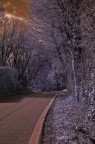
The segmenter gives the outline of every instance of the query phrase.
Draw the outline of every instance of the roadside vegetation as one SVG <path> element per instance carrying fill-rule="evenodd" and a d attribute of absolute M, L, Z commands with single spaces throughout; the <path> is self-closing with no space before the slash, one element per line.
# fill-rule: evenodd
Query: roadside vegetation
<path fill-rule="evenodd" d="M 51 52 L 48 51 L 48 46 L 42 40 L 38 33 L 39 30 L 35 29 L 33 25 L 35 25 L 33 20 L 29 17 L 29 19 L 25 19 L 21 20 L 18 19 L 13 17 L 9 18 L 6 14 L 6 13 L 2 5 L 0 7 L 0 74 L 0 84 L 1 94 L 7 95 L 9 93 L 18 92 L 16 91 L 27 89 L 27 88 L 33 91 L 57 90 L 64 88 L 66 86 L 63 83 L 65 79 L 64 71 L 61 70 L 59 73 L 58 69 L 62 67 L 61 63 L 57 69 L 57 66 L 59 62 L 59 58 L 56 58 L 56 52 L 54 56 L 53 57 L 54 50 L 55 49 L 51 48 Z M 19 83 L 14 88 L 15 82 Z M 13 79 L 11 84 L 10 78 L 11 79 Z M 16 79 L 15 76 L 15 72 L 16 74 Z M 9 81 L 9 84 L 6 82 Z M 49 55 L 46 54 L 49 53 Z M 11 85 L 11 89 L 10 86 L 8 86 Z"/>
<path fill-rule="evenodd" d="M 91 134 L 90 138 L 92 144 L 95 144 L 95 137 L 93 137 L 94 134 L 90 133 L 92 126 L 95 131 L 95 2 L 88 0 L 30 0 L 29 7 L 30 12 L 29 17 L 25 20 L 20 20 L 12 18 L 10 19 L 6 16 L 5 12 L 2 6 L 0 8 L 0 86 L 1 92 L 0 94 L 4 92 L 8 93 L 8 90 L 12 92 L 18 89 L 23 89 L 28 88 L 34 91 L 41 91 L 62 90 L 66 88 L 70 102 L 65 109 L 65 106 L 63 106 L 63 110 L 68 111 L 68 115 L 72 117 L 75 113 L 74 121 L 71 122 L 75 122 L 74 130 L 82 134 L 83 138 L 87 133 L 87 137 Z M 69 118 L 71 117 L 65 117 L 69 124 Z M 80 139 L 80 142 L 77 141 L 76 143 L 83 143 Z M 85 122 L 81 123 L 81 119 L 83 122 L 85 118 Z M 85 143 L 89 144 L 89 140 Z M 78 119 L 78 124 L 75 123 Z M 62 109 L 62 104 L 60 109 Z M 73 126 L 70 127 L 73 128 Z"/>
<path fill-rule="evenodd" d="M 53 50 L 55 50 L 61 64 L 60 70 L 64 71 L 65 76 L 66 80 L 66 85 L 68 94 L 71 98 L 73 102 L 73 106 L 70 102 L 67 106 L 66 104 L 66 109 L 68 113 L 66 119 L 67 120 L 69 126 L 70 120 L 71 122 L 76 124 L 76 131 L 74 127 L 75 131 L 80 133 L 81 137 L 84 137 L 84 139 L 81 139 L 75 143 L 85 143 L 89 144 L 90 142 L 94 144 L 95 142 L 95 3 L 94 1 L 86 0 L 50 0 L 46 1 L 42 0 L 32 0 L 30 5 L 31 9 L 31 14 L 34 19 L 34 22 L 40 26 L 40 36 L 45 43 L 48 43 L 49 48 L 49 50 L 51 46 Z M 59 104 L 58 113 L 63 106 L 63 113 L 65 108 L 62 104 L 60 108 L 60 105 L 61 101 Z M 63 134 L 63 139 L 67 139 L 67 143 L 69 143 L 69 138 Z M 56 112 L 56 115 L 53 120 L 54 121 L 56 116 L 57 118 L 56 122 L 60 121 L 59 120 L 59 119 Z M 85 141 L 84 140 L 86 135 L 89 140 Z M 73 113 L 75 115 L 74 120 L 75 121 L 72 121 L 73 117 Z M 65 129 L 63 123 L 63 129 L 62 133 Z M 59 142 L 59 143 L 64 142 L 65 144 L 64 140 Z M 64 118 L 61 122 L 65 122 Z M 71 125 L 72 129 L 73 129 L 73 124 Z M 53 142 L 57 143 L 56 140 Z M 55 122 L 53 121 L 52 125 Z M 83 115 L 85 115 L 85 119 L 84 117 Z M 71 120 L 70 118 L 71 115 Z"/>

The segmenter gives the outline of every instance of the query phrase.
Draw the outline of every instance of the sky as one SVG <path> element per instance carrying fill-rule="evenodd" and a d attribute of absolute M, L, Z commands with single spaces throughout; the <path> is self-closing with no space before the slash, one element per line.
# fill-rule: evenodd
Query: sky
<path fill-rule="evenodd" d="M 4 6 L 5 10 L 7 13 L 15 15 L 15 16 L 24 18 L 28 16 L 28 0 L 0 0 L 0 4 L 1 2 L 3 6 Z"/>

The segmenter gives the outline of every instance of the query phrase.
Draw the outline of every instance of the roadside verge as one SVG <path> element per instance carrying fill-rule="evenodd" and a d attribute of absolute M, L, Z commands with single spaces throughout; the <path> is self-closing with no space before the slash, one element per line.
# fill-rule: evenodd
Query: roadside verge
<path fill-rule="evenodd" d="M 41 115 L 39 119 L 40 120 L 38 120 L 33 132 L 29 142 L 29 144 L 39 144 L 39 142 L 41 134 L 44 121 L 48 111 L 50 108 L 54 100 L 57 95 L 56 93 L 55 97 L 52 98 L 49 103 L 44 110 Z"/>

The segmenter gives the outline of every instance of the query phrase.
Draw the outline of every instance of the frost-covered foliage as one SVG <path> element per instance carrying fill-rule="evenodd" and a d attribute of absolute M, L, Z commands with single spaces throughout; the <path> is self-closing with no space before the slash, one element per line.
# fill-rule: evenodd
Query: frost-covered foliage
<path fill-rule="evenodd" d="M 82 0 L 32 0 L 31 4 L 32 8 L 32 15 L 37 25 L 37 21 L 40 25 L 39 37 L 40 36 L 46 41 L 50 47 L 48 47 L 49 51 L 51 47 L 57 52 L 57 55 L 56 55 L 59 59 L 62 65 L 63 66 L 59 68 L 63 71 L 63 68 L 67 76 L 67 85 L 68 93 L 73 96 L 74 100 L 75 101 L 79 102 L 83 102 L 88 105 L 89 109 L 89 114 L 92 121 L 95 120 L 95 1 L 87 0 L 88 1 Z M 50 79 L 54 77 L 54 74 L 52 70 L 49 74 Z"/>
<path fill-rule="evenodd" d="M 72 97 L 66 97 L 62 95 L 57 98 L 56 97 L 55 103 L 54 103 L 52 108 L 49 113 L 46 120 L 44 130 L 43 144 L 94 144 L 95 142 L 95 121 L 89 121 L 87 118 L 88 112 L 87 114 L 88 106 L 81 103 L 81 105 L 73 101 Z"/>
<path fill-rule="evenodd" d="M 17 91 L 15 90 L 20 90 L 21 88 L 21 86 L 18 80 L 18 74 L 17 70 L 13 69 L 15 68 L 7 67 L 8 66 L 4 67 L 0 67 L 0 96 L 5 95 L 11 94 L 15 92 Z"/>

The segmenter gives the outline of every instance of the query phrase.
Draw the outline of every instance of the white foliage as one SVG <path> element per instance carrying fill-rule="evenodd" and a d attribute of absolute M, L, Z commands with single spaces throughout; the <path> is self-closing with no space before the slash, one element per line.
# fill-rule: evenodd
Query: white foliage
<path fill-rule="evenodd" d="M 79 104 L 74 102 L 73 97 L 71 96 L 65 99 L 65 98 L 61 96 L 56 99 L 50 112 L 47 118 L 45 125 L 44 135 L 43 142 L 44 143 L 46 144 L 49 143 L 50 140 L 52 144 L 84 144 L 91 144 L 91 139 L 95 140 L 95 122 L 92 122 L 88 120 L 87 112 L 88 108 L 86 105 Z M 47 134 L 48 132 L 48 136 Z"/>

